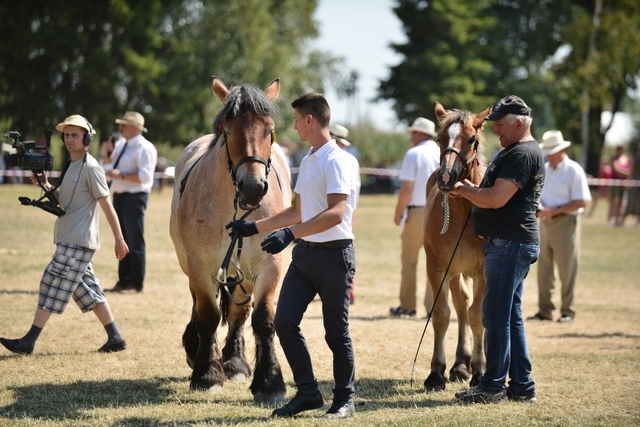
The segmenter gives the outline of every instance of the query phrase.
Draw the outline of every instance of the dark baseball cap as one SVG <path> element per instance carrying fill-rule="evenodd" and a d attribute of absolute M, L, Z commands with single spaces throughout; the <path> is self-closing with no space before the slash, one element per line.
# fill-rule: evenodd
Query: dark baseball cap
<path fill-rule="evenodd" d="M 525 102 L 519 97 L 514 95 L 510 95 L 503 98 L 498 102 L 490 115 L 485 120 L 498 120 L 509 114 L 529 116 L 531 115 L 531 108 L 527 106 Z"/>

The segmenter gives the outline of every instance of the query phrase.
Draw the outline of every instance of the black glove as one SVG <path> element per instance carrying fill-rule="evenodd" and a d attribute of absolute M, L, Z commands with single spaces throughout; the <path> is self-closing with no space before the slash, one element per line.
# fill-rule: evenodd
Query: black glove
<path fill-rule="evenodd" d="M 262 249 L 264 251 L 271 254 L 276 254 L 280 252 L 286 248 L 295 238 L 293 234 L 289 228 L 283 228 L 285 229 L 278 230 L 268 235 L 261 243 Z"/>
<path fill-rule="evenodd" d="M 248 237 L 259 233 L 255 221 L 249 221 L 242 219 L 240 220 L 232 221 L 225 226 L 226 229 L 233 228 L 229 235 L 233 238 L 233 233 L 238 229 L 243 237 Z"/>

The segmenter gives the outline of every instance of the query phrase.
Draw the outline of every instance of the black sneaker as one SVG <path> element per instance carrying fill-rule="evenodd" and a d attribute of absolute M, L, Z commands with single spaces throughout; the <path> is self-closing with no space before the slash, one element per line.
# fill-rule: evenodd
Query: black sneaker
<path fill-rule="evenodd" d="M 478 385 L 467 390 L 460 392 L 455 393 L 456 399 L 462 402 L 467 403 L 480 403 L 484 404 L 489 403 L 499 403 L 507 399 L 507 395 L 506 391 L 495 392 L 495 393 L 482 390 Z"/>
<path fill-rule="evenodd" d="M 540 313 L 539 312 L 535 314 L 526 318 L 527 321 L 550 321 L 553 319 L 544 316 Z"/>
<path fill-rule="evenodd" d="M 510 401 L 518 402 L 535 404 L 537 403 L 537 399 L 535 393 L 528 395 L 523 395 L 517 394 L 508 389 L 507 392 L 507 396 Z"/>
<path fill-rule="evenodd" d="M 391 317 L 415 317 L 416 315 L 416 310 L 406 310 L 399 306 L 397 307 L 393 307 L 389 309 Z"/>
<path fill-rule="evenodd" d="M 291 417 L 301 412 L 321 408 L 324 404 L 322 396 L 319 390 L 318 390 L 315 395 L 305 395 L 298 392 L 288 403 L 281 407 L 273 410 L 272 417 Z"/>

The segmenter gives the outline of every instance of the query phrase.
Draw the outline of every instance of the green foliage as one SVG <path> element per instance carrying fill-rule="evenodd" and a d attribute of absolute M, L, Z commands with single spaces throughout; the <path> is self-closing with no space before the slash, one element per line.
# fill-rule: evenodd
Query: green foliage
<path fill-rule="evenodd" d="M 85 115 L 99 132 L 98 140 L 105 140 L 115 128 L 114 120 L 128 110 L 136 110 L 145 115 L 150 141 L 183 146 L 202 134 L 208 133 L 220 103 L 210 89 L 212 75 L 219 76 L 228 87 L 248 82 L 264 88 L 277 77 L 283 82 L 278 104 L 283 108 L 305 91 L 322 91 L 323 83 L 336 75 L 338 59 L 327 53 L 308 50 L 307 41 L 318 34 L 313 14 L 317 6 L 317 0 L 117 0 L 89 2 L 77 0 L 53 0 L 45 2 L 0 3 L 0 15 L 8 17 L 0 28 L 0 119 L 9 120 L 12 128 L 28 133 L 39 133 L 43 127 L 52 128 L 66 116 L 75 113 Z M 286 126 L 291 121 L 286 112 L 277 119 L 277 127 Z"/>
<path fill-rule="evenodd" d="M 349 139 L 358 149 L 360 153 L 359 164 L 363 167 L 387 167 L 402 160 L 405 153 L 411 146 L 407 132 L 394 132 L 377 130 L 373 124 L 369 122 L 364 122 L 355 127 L 350 128 Z"/>
<path fill-rule="evenodd" d="M 390 68 L 390 77 L 380 83 L 379 98 L 394 101 L 393 108 L 398 118 L 409 123 L 419 115 L 436 121 L 433 107 L 436 100 L 451 108 L 460 108 L 480 111 L 490 103 L 492 99 L 486 96 L 486 82 L 492 69 L 484 55 L 487 48 L 478 44 L 478 40 L 496 21 L 486 12 L 490 2 L 484 1 L 470 3 L 460 0 L 436 0 L 429 2 L 418 0 L 398 0 L 394 11 L 403 24 L 408 41 L 403 44 L 393 44 L 392 48 L 406 58 L 401 63 Z"/>

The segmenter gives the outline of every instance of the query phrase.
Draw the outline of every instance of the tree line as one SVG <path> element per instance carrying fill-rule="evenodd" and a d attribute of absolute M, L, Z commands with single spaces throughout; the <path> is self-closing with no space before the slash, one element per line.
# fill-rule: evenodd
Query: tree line
<path fill-rule="evenodd" d="M 210 91 L 211 76 L 215 74 L 229 86 L 249 82 L 265 88 L 274 78 L 282 78 L 282 91 L 277 101 L 282 110 L 275 124 L 280 134 L 295 139 L 288 107 L 293 98 L 311 90 L 322 92 L 328 84 L 340 89 L 349 78 L 349 70 L 343 71 L 343 59 L 309 47 L 319 31 L 313 18 L 317 0 L 52 0 L 19 2 L 0 1 L 0 12 L 5 19 L 0 27 L 0 129 L 36 134 L 75 112 L 88 117 L 104 140 L 115 130 L 114 120 L 128 110 L 137 110 L 146 116 L 152 142 L 181 148 L 201 134 L 211 132 L 211 122 L 220 105 Z M 576 145 L 587 143 L 587 172 L 596 175 L 607 129 L 600 129 L 600 114 L 607 109 L 615 113 L 633 106 L 627 92 L 637 88 L 640 66 L 640 3 L 635 0 L 477 0 L 396 0 L 392 9 L 402 23 L 408 41 L 390 46 L 404 59 L 389 69 L 389 77 L 380 82 L 378 98 L 392 100 L 397 119 L 408 124 L 417 116 L 434 118 L 433 105 L 437 99 L 447 107 L 479 111 L 506 94 L 515 93 L 527 101 L 535 112 L 534 126 L 542 130 L 557 128 Z M 360 146 L 363 166 L 388 164 L 401 158 L 403 136 L 378 130 L 367 124 L 361 133 L 368 141 Z"/>
<path fill-rule="evenodd" d="M 640 75 L 640 3 L 636 0 L 480 0 L 473 2 L 461 0 L 397 0 L 393 10 L 402 23 L 407 37 L 406 43 L 391 45 L 404 59 L 391 68 L 389 77 L 379 83 L 379 98 L 393 101 L 396 115 L 407 123 L 418 115 L 435 119 L 433 104 L 437 101 L 448 107 L 480 111 L 507 94 L 518 94 L 531 106 L 534 112 L 534 130 L 560 129 L 567 140 L 586 145 L 586 169 L 592 176 L 597 174 L 607 128 L 601 129 L 600 114 L 607 110 L 614 114 L 632 102 L 628 95 L 630 90 L 636 90 Z"/>

